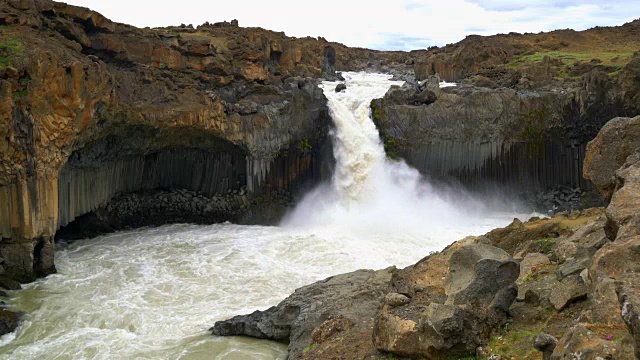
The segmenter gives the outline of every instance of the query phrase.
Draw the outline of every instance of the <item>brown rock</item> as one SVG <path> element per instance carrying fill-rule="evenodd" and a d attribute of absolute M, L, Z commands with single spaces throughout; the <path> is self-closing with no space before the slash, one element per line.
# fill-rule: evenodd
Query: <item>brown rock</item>
<path fill-rule="evenodd" d="M 520 285 L 534 273 L 539 266 L 552 264 L 551 263 L 547 255 L 540 253 L 528 253 L 520 263 L 520 273 L 518 278 L 516 284 Z"/>
<path fill-rule="evenodd" d="M 385 296 L 385 303 L 389 306 L 391 307 L 395 307 L 405 305 L 409 303 L 410 302 L 410 298 L 402 294 L 394 293 L 390 293 Z"/>
<path fill-rule="evenodd" d="M 506 312 L 515 299 L 516 291 L 513 285 L 519 273 L 518 265 L 505 251 L 482 243 L 472 243 L 482 238 L 469 238 L 448 248 L 442 253 L 426 258 L 414 267 L 401 272 L 399 277 L 392 280 L 392 284 L 396 289 L 406 287 L 402 283 L 410 279 L 422 277 L 431 279 L 419 291 L 415 289 L 411 302 L 401 307 L 384 306 L 376 318 L 373 331 L 374 343 L 379 350 L 410 357 L 422 357 L 432 359 L 447 359 L 451 357 L 467 355 L 473 353 L 478 346 L 483 346 L 495 329 L 506 320 Z M 423 272 L 449 258 L 449 275 L 438 277 L 439 273 Z M 446 298 L 437 289 L 440 285 L 444 288 Z"/>
<path fill-rule="evenodd" d="M 587 359 L 591 360 L 604 359 L 611 359 L 632 360 L 633 356 L 629 349 L 624 346 L 621 342 L 614 342 L 603 339 L 593 332 L 588 329 L 584 324 L 578 324 L 568 330 L 558 343 L 551 357 L 552 360 L 571 359 Z"/>
<path fill-rule="evenodd" d="M 585 156 L 584 171 L 584 177 L 594 183 L 600 192 L 607 200 L 611 199 L 616 186 L 616 172 L 625 162 L 629 156 L 640 149 L 640 117 L 633 118 L 615 118 L 608 122 L 601 130 L 597 137 L 588 144 Z"/>
<path fill-rule="evenodd" d="M 314 329 L 311 336 L 315 344 L 319 344 L 325 342 L 327 339 L 336 334 L 347 330 L 353 327 L 353 322 L 343 317 L 338 317 L 336 318 L 327 320 L 321 324 L 318 328 Z"/>
<path fill-rule="evenodd" d="M 588 293 L 588 289 L 581 277 L 578 275 L 573 275 L 567 277 L 552 289 L 549 299 L 551 303 L 557 311 L 561 311 L 568 305 L 573 302 L 586 298 Z"/>
<path fill-rule="evenodd" d="M 617 188 L 606 211 L 608 221 L 606 229 L 611 239 L 621 239 L 640 235 L 640 151 L 630 156 L 629 156 L 624 164 L 616 173 L 618 181 L 621 185 Z"/>

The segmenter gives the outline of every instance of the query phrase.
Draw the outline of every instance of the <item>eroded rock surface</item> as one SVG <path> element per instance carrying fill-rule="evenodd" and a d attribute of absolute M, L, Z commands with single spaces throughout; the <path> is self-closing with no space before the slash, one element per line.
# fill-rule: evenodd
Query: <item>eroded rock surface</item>
<path fill-rule="evenodd" d="M 519 266 L 504 250 L 481 243 L 457 244 L 440 254 L 424 259 L 422 265 L 408 268 L 399 272 L 392 282 L 392 288 L 407 291 L 410 286 L 411 301 L 401 306 L 384 305 L 377 317 L 373 331 L 374 343 L 379 350 L 398 354 L 403 356 L 433 359 L 446 359 L 452 356 L 464 356 L 474 352 L 477 347 L 485 344 L 490 336 L 503 325 L 507 318 L 508 309 L 516 297 L 515 281 L 519 273 Z M 425 271 L 441 261 L 448 262 L 449 273 L 444 280 L 435 278 L 438 274 Z M 431 278 L 429 286 L 423 288 L 410 280 L 418 277 Z"/>
<path fill-rule="evenodd" d="M 305 348 L 325 341 L 338 333 L 348 330 L 352 332 L 369 331 L 376 311 L 382 304 L 387 287 L 395 268 L 376 271 L 362 270 L 332 277 L 298 289 L 294 293 L 279 304 L 264 311 L 257 311 L 248 315 L 238 316 L 228 320 L 217 322 L 212 329 L 213 335 L 224 336 L 241 335 L 274 340 L 289 343 L 289 358 L 295 359 L 303 356 Z"/>

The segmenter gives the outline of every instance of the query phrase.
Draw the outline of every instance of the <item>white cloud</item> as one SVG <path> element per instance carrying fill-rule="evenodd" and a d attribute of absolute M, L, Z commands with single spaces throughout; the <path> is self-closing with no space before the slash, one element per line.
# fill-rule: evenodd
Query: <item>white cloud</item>
<path fill-rule="evenodd" d="M 377 2 L 361 0 L 327 0 L 320 2 L 305 2 L 298 0 L 217 0 L 213 1 L 195 0 L 172 1 L 88 0 L 65 0 L 70 3 L 91 8 L 116 21 L 131 24 L 139 27 L 177 25 L 181 23 L 198 25 L 206 21 L 213 22 L 238 19 L 241 26 L 255 26 L 277 31 L 285 31 L 288 36 L 321 36 L 347 45 L 383 49 L 411 49 L 456 42 L 471 34 L 489 35 L 514 31 L 519 32 L 535 32 L 566 28 L 581 30 L 598 25 L 602 26 L 619 25 L 640 15 L 640 1 L 622 0 L 617 2 L 589 0 L 525 0 L 517 2 L 506 0 L 391 0 Z"/>

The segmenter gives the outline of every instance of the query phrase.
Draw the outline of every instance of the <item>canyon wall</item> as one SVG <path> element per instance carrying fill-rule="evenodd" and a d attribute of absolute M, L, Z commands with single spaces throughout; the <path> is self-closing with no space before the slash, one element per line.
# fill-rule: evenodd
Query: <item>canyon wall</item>
<path fill-rule="evenodd" d="M 151 29 L 141 29 L 113 22 L 90 9 L 44 0 L 13 0 L 0 3 L 0 158 L 0 250 L 5 274 L 24 282 L 54 272 L 53 247 L 56 231 L 88 213 L 96 213 L 125 227 L 126 223 L 109 217 L 122 210 L 129 193 L 156 200 L 150 192 L 177 194 L 176 190 L 194 193 L 215 210 L 193 209 L 206 222 L 232 220 L 247 222 L 275 222 L 282 211 L 273 209 L 329 175 L 332 159 L 328 134 L 331 122 L 323 93 L 317 86 L 318 78 L 335 78 L 337 69 L 374 69 L 380 71 L 392 67 L 411 72 L 403 53 L 353 49 L 318 38 L 289 38 L 282 33 L 253 28 L 242 28 L 233 22 Z M 176 207 L 181 197 L 171 195 L 164 200 L 176 199 Z M 216 213 L 210 220 L 205 214 Z"/>
<path fill-rule="evenodd" d="M 455 179 L 468 187 L 482 189 L 498 186 L 519 191 L 543 191 L 558 185 L 591 189 L 592 185 L 581 176 L 586 144 L 595 136 L 606 121 L 616 116 L 626 116 L 640 113 L 640 104 L 634 99 L 640 80 L 640 54 L 636 53 L 630 62 L 623 67 L 617 77 L 609 76 L 600 69 L 593 69 L 576 80 L 561 82 L 550 78 L 532 86 L 517 85 L 510 87 L 493 87 L 488 83 L 478 84 L 473 78 L 461 81 L 457 86 L 440 88 L 436 77 L 391 89 L 383 99 L 372 102 L 372 111 L 390 157 L 403 157 L 408 163 L 434 178 Z"/>

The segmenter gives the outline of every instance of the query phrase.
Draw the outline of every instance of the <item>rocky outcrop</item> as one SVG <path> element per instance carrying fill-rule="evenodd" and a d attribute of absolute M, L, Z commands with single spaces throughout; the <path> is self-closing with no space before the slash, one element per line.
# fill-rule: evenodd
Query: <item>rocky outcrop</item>
<path fill-rule="evenodd" d="M 591 180 L 597 188 L 607 200 L 610 200 L 617 185 L 616 171 L 624 165 L 629 156 L 637 152 L 640 147 L 640 116 L 633 118 L 616 118 L 606 123 L 606 124 L 595 138 L 588 143 L 585 159 L 584 174 L 585 178 Z"/>
<path fill-rule="evenodd" d="M 471 239 L 467 242 L 461 241 L 442 253 L 425 259 L 415 266 L 395 273 L 389 290 L 406 293 L 411 298 L 408 302 L 399 304 L 387 303 L 377 315 L 373 332 L 373 342 L 379 350 L 404 356 L 431 359 L 447 359 L 453 356 L 461 357 L 474 353 L 477 347 L 485 344 L 492 335 L 506 322 L 508 310 L 517 294 L 514 283 L 518 276 L 518 264 L 503 250 L 482 243 L 482 239 Z M 440 276 L 442 271 L 435 272 L 436 267 L 444 262 L 448 264 L 448 273 L 444 278 Z"/>
<path fill-rule="evenodd" d="M 499 183 L 502 191 L 510 188 L 517 192 L 528 191 L 534 192 L 546 191 L 561 185 L 584 190 L 592 189 L 591 183 L 582 176 L 587 141 L 593 139 L 604 123 L 604 119 L 640 112 L 638 103 L 629 102 L 622 105 L 622 99 L 628 92 L 627 87 L 606 76 L 602 78 L 595 72 L 584 75 L 581 82 L 552 83 L 533 89 L 518 86 L 495 88 L 465 84 L 440 89 L 434 77 L 418 84 L 406 85 L 401 89 L 391 89 L 384 98 L 372 101 L 372 112 L 389 156 L 404 158 L 407 162 L 432 178 L 454 179 L 471 188 L 485 189 Z M 634 72 L 633 62 L 622 68 L 629 73 Z M 425 101 L 416 101 L 422 97 Z"/>
<path fill-rule="evenodd" d="M 510 190 L 514 193 L 547 191 L 560 185 L 590 191 L 593 185 L 582 177 L 586 143 L 594 138 L 607 120 L 617 116 L 637 116 L 640 112 L 637 96 L 640 85 L 640 57 L 637 33 L 640 29 L 640 19 L 616 28 L 595 28 L 580 32 L 566 30 L 535 34 L 509 34 L 486 37 L 470 36 L 457 43 L 415 54 L 418 58 L 414 67 L 417 80 L 400 89 L 393 89 L 382 99 L 372 102 L 372 110 L 389 156 L 393 158 L 404 158 L 407 162 L 432 178 L 456 180 L 473 189 L 494 190 L 497 183 L 501 191 Z M 440 89 L 437 84 L 440 80 L 455 81 L 457 85 Z M 621 46 L 604 52 L 593 52 L 597 48 L 608 48 L 613 42 Z"/>
<path fill-rule="evenodd" d="M 395 268 L 376 271 L 362 270 L 332 277 L 296 290 L 293 294 L 274 307 L 247 315 L 235 317 L 229 320 L 217 322 L 211 330 L 216 336 L 228 336 L 241 335 L 274 340 L 288 343 L 289 358 L 294 359 L 303 357 L 310 349 L 347 330 L 351 334 L 371 331 L 372 319 L 380 305 Z"/>

